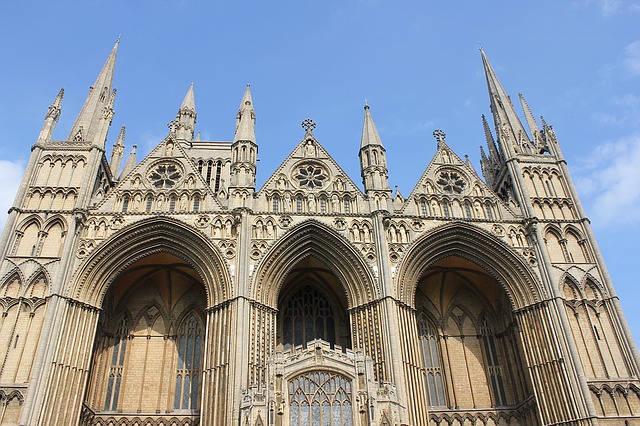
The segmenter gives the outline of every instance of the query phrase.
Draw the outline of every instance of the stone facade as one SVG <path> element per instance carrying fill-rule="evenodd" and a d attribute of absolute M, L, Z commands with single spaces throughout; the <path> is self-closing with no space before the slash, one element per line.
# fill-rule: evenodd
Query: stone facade
<path fill-rule="evenodd" d="M 253 101 L 248 86 L 237 113 L 235 139 L 229 143 L 194 139 L 196 112 L 193 85 L 189 90 L 165 139 L 138 163 L 134 148 L 123 167 L 125 130 L 121 130 L 108 161 L 104 147 L 116 97 L 112 85 L 117 47 L 116 42 L 66 141 L 50 139 L 61 110 L 62 90 L 49 109 L 2 236 L 0 274 L 0 384 L 0 424 L 43 425 L 552 425 L 640 425 L 640 359 L 551 125 L 538 124 L 522 98 L 527 131 L 482 51 L 495 131 L 483 117 L 488 151 L 482 151 L 482 178 L 448 146 L 443 131 L 434 132 L 438 150 L 408 197 L 389 189 L 386 154 L 367 105 L 359 155 L 364 191 L 349 178 L 313 135 L 314 122 L 305 120 L 302 140 L 260 190 L 255 187 L 258 148 Z"/>

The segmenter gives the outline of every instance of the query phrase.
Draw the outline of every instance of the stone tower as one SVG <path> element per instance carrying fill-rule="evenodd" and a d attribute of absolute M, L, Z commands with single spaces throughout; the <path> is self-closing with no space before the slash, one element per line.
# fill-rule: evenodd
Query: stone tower
<path fill-rule="evenodd" d="M 366 104 L 359 154 L 363 190 L 353 182 L 314 135 L 315 122 L 305 119 L 301 139 L 261 188 L 256 188 L 258 145 L 253 101 L 248 85 L 237 113 L 233 141 L 205 141 L 196 135 L 195 88 L 191 84 L 165 137 L 139 162 L 134 144 L 125 163 L 125 128 L 116 136 L 108 162 L 105 148 L 114 108 L 113 77 L 117 48 L 116 42 L 66 140 L 51 140 L 60 114 L 63 90 L 50 106 L 0 241 L 0 404 L 0 425 L 232 425 L 236 426 L 343 425 L 640 425 L 640 358 L 551 125 L 538 124 L 521 95 L 526 129 L 482 51 L 494 128 L 482 117 L 487 150 L 481 149 L 483 180 L 469 161 L 457 156 L 443 131 L 435 130 L 435 154 L 407 198 L 389 188 L 385 148 Z"/>

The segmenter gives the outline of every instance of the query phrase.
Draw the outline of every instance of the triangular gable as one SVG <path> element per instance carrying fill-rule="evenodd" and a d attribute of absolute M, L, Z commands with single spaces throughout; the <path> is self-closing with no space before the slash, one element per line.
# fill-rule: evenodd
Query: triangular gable
<path fill-rule="evenodd" d="M 353 197 L 363 198 L 364 196 L 362 192 L 338 164 L 315 138 L 312 133 L 308 132 L 303 139 L 286 158 L 258 192 L 259 196 L 272 191 L 285 191 L 310 193 L 314 192 L 340 195 L 349 194 Z"/>
<path fill-rule="evenodd" d="M 221 205 L 213 191 L 198 171 L 197 166 L 186 152 L 182 143 L 175 141 L 170 134 L 158 145 L 128 174 L 96 205 L 97 212 L 182 212 L 222 209 Z"/>
<path fill-rule="evenodd" d="M 442 139 L 438 144 L 437 150 L 429 164 L 400 210 L 403 214 L 413 214 L 417 216 L 436 216 L 484 219 L 517 219 L 518 214 L 492 191 L 478 175 L 473 167 L 462 160 Z M 451 203 L 442 203 L 446 200 Z M 487 206 L 488 201 L 492 208 Z"/>

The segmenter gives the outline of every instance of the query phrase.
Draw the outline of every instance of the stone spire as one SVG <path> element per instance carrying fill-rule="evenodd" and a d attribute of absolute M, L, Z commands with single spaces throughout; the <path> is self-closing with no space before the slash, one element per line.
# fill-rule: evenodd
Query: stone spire
<path fill-rule="evenodd" d="M 543 137 L 542 136 L 540 129 L 523 95 L 519 94 L 520 101 L 524 112 L 526 121 L 528 125 L 533 143 L 536 148 L 538 153 L 548 152 L 548 149 Z"/>
<path fill-rule="evenodd" d="M 192 83 L 186 95 L 176 116 L 176 119 L 169 124 L 169 126 L 175 133 L 176 138 L 189 141 L 193 139 L 197 114 L 196 113 L 194 91 L 194 84 Z"/>
<path fill-rule="evenodd" d="M 391 192 L 388 183 L 388 172 L 386 160 L 386 153 L 371 115 L 369 104 L 364 105 L 365 114 L 361 142 L 361 147 L 359 153 L 363 183 L 366 192 L 373 191 L 380 191 Z"/>
<path fill-rule="evenodd" d="M 486 56 L 484 50 L 480 48 L 486 78 L 491 105 L 491 111 L 493 116 L 499 143 L 502 151 L 505 155 L 510 155 L 511 152 L 520 153 L 531 147 L 531 143 L 523 126 L 519 119 L 510 99 L 503 88 Z"/>
<path fill-rule="evenodd" d="M 119 38 L 115 44 L 96 80 L 94 84 L 90 89 L 86 100 L 69 135 L 68 139 L 72 141 L 89 141 L 98 146 L 104 148 L 107 132 L 114 114 L 113 107 L 115 99 L 115 92 L 112 88 L 117 50 L 119 43 Z"/>
<path fill-rule="evenodd" d="M 133 145 L 132 150 L 125 164 L 121 174 L 120 173 L 119 180 L 120 180 L 125 177 L 130 173 L 131 173 L 136 166 L 137 165 L 136 154 L 137 149 L 137 145 Z"/>
<path fill-rule="evenodd" d="M 113 146 L 111 157 L 110 166 L 113 177 L 117 177 L 119 172 L 122 160 L 124 156 L 124 148 L 125 130 L 126 130 L 125 126 L 122 126 L 116 142 Z"/>
<path fill-rule="evenodd" d="M 61 105 L 64 94 L 64 88 L 62 88 L 57 95 L 53 102 L 49 107 L 40 133 L 38 138 L 38 142 L 46 142 L 50 141 L 51 136 L 57 123 L 61 113 Z"/>
<path fill-rule="evenodd" d="M 232 161 L 230 169 L 230 185 L 229 189 L 233 207 L 239 207 L 244 206 L 248 195 L 254 194 L 255 187 L 257 167 L 256 167 L 258 148 L 256 141 L 255 130 L 255 114 L 249 85 L 247 85 L 236 118 L 236 130 L 231 148 L 232 150 Z"/>
<path fill-rule="evenodd" d="M 361 149 L 368 145 L 373 145 L 382 146 L 382 143 L 375 125 L 370 112 L 370 108 L 368 104 L 365 104 L 364 108 L 365 110 L 365 117 L 362 134 L 361 143 Z"/>
<path fill-rule="evenodd" d="M 234 142 L 241 141 L 248 141 L 256 143 L 255 130 L 255 116 L 250 89 L 250 85 L 248 85 L 243 96 L 236 118 L 236 130 L 234 138 Z"/>

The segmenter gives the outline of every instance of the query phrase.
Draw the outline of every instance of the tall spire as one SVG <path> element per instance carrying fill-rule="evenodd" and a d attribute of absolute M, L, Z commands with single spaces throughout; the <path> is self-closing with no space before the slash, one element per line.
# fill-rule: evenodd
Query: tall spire
<path fill-rule="evenodd" d="M 94 84 L 90 89 L 86 100 L 69 135 L 69 140 L 80 141 L 90 141 L 94 144 L 103 147 L 105 142 L 106 133 L 113 117 L 113 103 L 115 99 L 115 93 L 112 89 L 117 50 L 119 43 L 119 38 L 115 44 L 107 59 Z"/>
<path fill-rule="evenodd" d="M 120 180 L 125 177 L 130 173 L 131 173 L 136 166 L 137 165 L 137 161 L 136 156 L 137 146 L 133 144 L 132 149 L 132 150 L 125 164 L 121 174 L 120 173 L 119 180 Z"/>
<path fill-rule="evenodd" d="M 517 153 L 521 151 L 519 147 L 531 143 L 524 128 L 512 104 L 510 99 L 503 88 L 486 56 L 484 50 L 480 48 L 486 78 L 491 105 L 491 109 L 498 134 L 498 141 L 501 145 L 503 152 L 507 153 L 511 152 L 509 148 L 514 147 Z M 510 141 L 512 146 L 507 146 Z"/>
<path fill-rule="evenodd" d="M 234 142 L 241 141 L 248 141 L 256 143 L 255 128 L 255 116 L 250 89 L 250 85 L 247 86 L 237 113 L 236 122 L 237 126 L 234 138 Z"/>
<path fill-rule="evenodd" d="M 370 112 L 370 108 L 368 104 L 365 104 L 365 116 L 362 134 L 361 143 L 361 149 L 368 145 L 375 145 L 382 146 L 382 143 L 375 125 Z"/>
<path fill-rule="evenodd" d="M 62 88 L 57 95 L 53 102 L 49 107 L 39 136 L 38 138 L 38 142 L 48 142 L 50 139 L 56 124 L 57 123 L 61 113 L 61 107 L 62 101 L 64 94 L 64 88 Z"/>
<path fill-rule="evenodd" d="M 111 171 L 113 176 L 117 178 L 121 163 L 124 156 L 124 148 L 125 130 L 126 130 L 125 126 L 122 126 L 116 142 L 113 147 L 110 164 Z"/>
<path fill-rule="evenodd" d="M 484 114 L 482 114 L 483 127 L 487 144 L 489 151 L 490 158 L 494 161 L 499 161 L 500 157 L 499 152 L 492 134 L 488 123 Z"/>
<path fill-rule="evenodd" d="M 194 84 L 192 83 L 188 90 L 188 91 L 184 98 L 175 120 L 168 124 L 176 134 L 176 138 L 191 141 L 193 138 L 197 114 L 196 114 L 194 90 Z"/>

